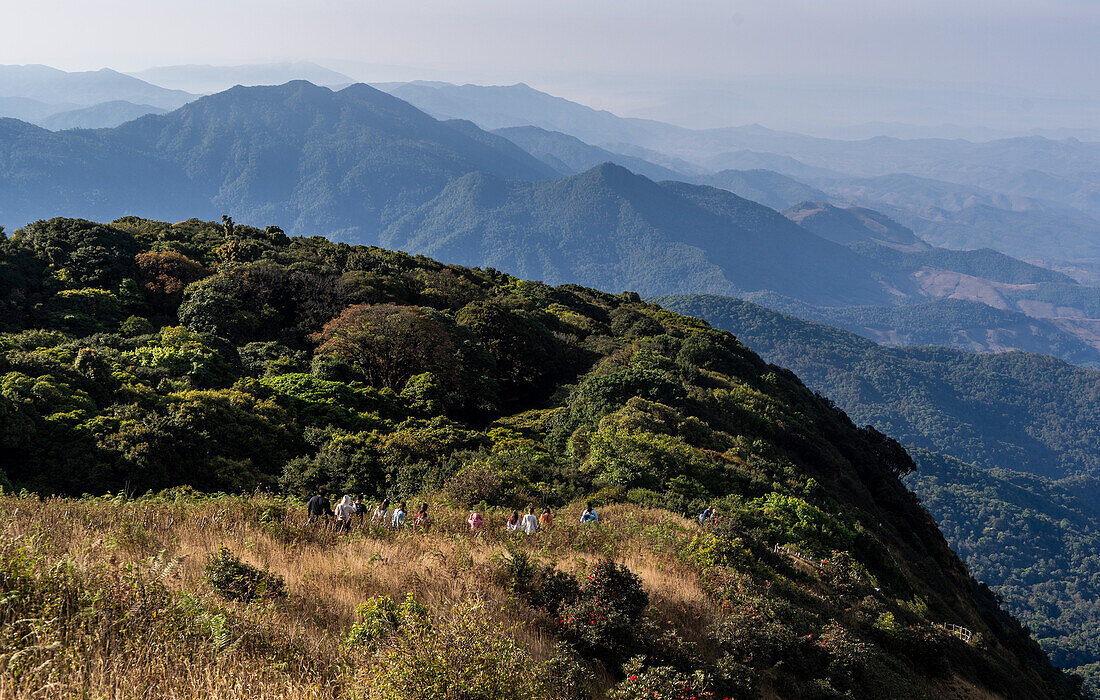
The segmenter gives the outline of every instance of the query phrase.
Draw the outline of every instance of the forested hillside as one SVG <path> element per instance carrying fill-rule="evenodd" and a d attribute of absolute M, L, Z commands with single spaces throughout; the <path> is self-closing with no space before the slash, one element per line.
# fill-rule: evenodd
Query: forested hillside
<path fill-rule="evenodd" d="M 807 321 L 742 300 L 700 295 L 658 298 L 664 307 L 700 318 L 734 334 L 770 361 L 789 368 L 862 423 L 870 423 L 907 444 L 949 454 L 970 462 L 1057 478 L 1100 474 L 1100 372 L 1079 368 L 1047 356 L 1025 353 L 976 354 L 936 347 L 883 347 L 849 332 Z"/>
<path fill-rule="evenodd" d="M 4 668 L 12 687 L 53 686 L 117 688 L 152 667 L 161 683 L 202 682 L 209 693 L 230 681 L 214 650 L 228 649 L 227 663 L 268 658 L 269 673 L 247 676 L 258 698 L 324 677 L 335 694 L 408 697 L 409 669 L 439 669 L 438 683 L 470 683 L 451 662 L 456 642 L 488 670 L 477 682 L 505 679 L 517 697 L 586 697 L 591 690 L 624 700 L 691 689 L 700 697 L 935 697 L 963 692 L 1037 698 L 1080 696 L 949 549 L 933 521 L 898 479 L 914 466 L 900 445 L 876 430 L 859 427 L 788 372 L 767 364 L 726 333 L 624 294 L 524 281 L 491 269 L 465 268 L 399 253 L 223 223 L 165 223 L 127 217 L 110 224 L 58 218 L 26 225 L 1 245 L 0 453 L 11 485 L 43 494 L 116 493 L 110 500 L 39 501 L 31 494 L 3 502 L 24 549 L 2 552 L 3 577 L 21 592 L 5 613 L 26 620 L 57 610 L 56 624 L 13 643 L 37 664 L 19 676 Z M 356 493 L 435 503 L 439 529 L 326 536 L 294 519 L 294 500 L 197 501 L 184 486 L 202 490 Z M 328 536 L 342 557 L 374 546 L 388 573 L 423 546 L 439 551 L 403 606 L 374 598 L 352 623 L 346 598 L 324 607 L 331 586 L 360 595 L 391 592 L 398 582 L 363 571 L 372 559 L 352 558 L 323 585 L 303 572 L 283 581 L 253 574 L 219 545 L 252 550 L 246 558 L 285 565 Z M 531 504 L 577 509 L 586 500 L 602 511 L 599 525 L 564 524 L 543 542 L 501 543 L 498 522 L 482 544 L 461 548 L 466 508 L 483 509 L 490 517 Z M 439 609 L 471 581 L 524 627 L 495 627 L 484 607 Z M 169 577 L 173 557 L 213 547 L 205 579 Z M 643 584 L 623 565 L 593 560 L 643 550 L 660 563 Z M 165 672 L 164 639 L 188 649 L 201 673 Z M 125 674 L 113 674 L 103 641 L 140 650 Z M 65 565 L 59 541 L 88 537 L 87 556 Z M 721 516 L 702 529 L 678 519 L 713 505 Z M 259 604 L 213 604 L 212 591 Z M 36 520 L 56 512 L 68 519 L 51 528 Z M 968 627 L 965 642 L 938 625 Z M 176 488 L 128 503 L 128 494 Z M 106 666 L 73 663 L 93 652 Z"/>
<path fill-rule="evenodd" d="M 883 268 L 839 245 L 809 233 L 773 210 L 719 189 L 676 182 L 657 183 L 607 162 L 575 176 L 539 183 L 509 182 L 475 172 L 451 183 L 434 199 L 404 217 L 386 232 L 381 242 L 389 247 L 417 251 L 471 265 L 488 265 L 551 282 L 574 282 L 609 289 L 637 289 L 650 293 L 701 291 L 729 293 L 767 289 L 824 304 L 888 303 L 892 297 L 882 285 Z"/>
<path fill-rule="evenodd" d="M 1083 490 L 1079 479 L 1053 481 L 1032 475 L 1000 469 L 979 468 L 936 453 L 920 451 L 913 453 L 919 469 L 905 479 L 935 516 L 942 531 L 973 572 L 996 590 L 1010 610 L 1024 622 L 1054 661 L 1065 668 L 1096 666 L 1100 657 L 1100 557 L 1096 557 L 1100 536 L 1100 510 L 1094 497 L 1095 482 Z"/>
<path fill-rule="evenodd" d="M 716 327 L 729 330 L 769 360 L 793 369 L 813 388 L 831 399 L 858 423 L 869 423 L 909 445 L 927 448 L 914 452 L 918 469 L 907 481 L 940 523 L 951 544 L 979 579 L 995 587 L 1009 608 L 1024 620 L 1056 661 L 1069 668 L 1100 662 L 1100 612 L 1095 605 L 1100 541 L 1100 478 L 1096 443 L 1100 373 L 1074 367 L 1048 357 L 1017 352 L 984 356 L 938 348 L 886 348 L 838 329 L 806 321 L 739 300 L 710 297 L 668 297 L 660 300 L 665 307 L 710 320 Z"/>

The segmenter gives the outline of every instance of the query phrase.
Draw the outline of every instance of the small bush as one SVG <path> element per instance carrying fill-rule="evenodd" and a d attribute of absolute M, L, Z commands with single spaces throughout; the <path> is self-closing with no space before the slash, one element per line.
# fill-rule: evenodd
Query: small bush
<path fill-rule="evenodd" d="M 449 617 L 435 626 L 418 625 L 401 628 L 400 633 L 390 635 L 379 646 L 361 678 L 366 700 L 449 700 L 457 698 L 464 700 L 541 700 L 556 696 L 548 692 L 540 664 L 536 663 L 527 650 L 515 643 L 511 630 L 490 620 L 480 603 L 468 602 L 454 607 Z"/>
<path fill-rule="evenodd" d="M 497 559 L 497 579 L 501 585 L 513 591 L 533 606 L 545 609 L 556 614 L 564 606 L 574 603 L 580 595 L 580 588 L 575 577 L 558 570 L 551 565 L 539 565 L 538 561 L 519 549 L 507 544 L 508 554 Z"/>
<path fill-rule="evenodd" d="M 576 602 L 561 607 L 560 623 L 566 637 L 575 644 L 582 653 L 592 656 L 617 669 L 640 648 L 638 629 L 649 599 L 637 576 L 626 567 L 602 560 L 588 576 Z"/>
<path fill-rule="evenodd" d="M 695 535 L 683 550 L 683 556 L 685 560 L 702 570 L 717 566 L 730 567 L 747 560 L 749 553 L 740 537 L 720 537 L 710 532 L 702 532 Z"/>
<path fill-rule="evenodd" d="M 555 700 L 590 700 L 592 696 L 592 687 L 595 682 L 595 676 L 584 661 L 571 646 L 565 643 L 559 643 L 553 656 L 546 661 L 541 670 L 541 675 L 549 697 Z"/>
<path fill-rule="evenodd" d="M 737 659 L 755 666 L 769 665 L 789 654 L 799 641 L 797 635 L 783 624 L 768 619 L 763 615 L 749 608 L 736 611 L 717 620 L 708 631 L 708 635 L 718 649 L 723 650 Z"/>
<path fill-rule="evenodd" d="M 248 602 L 286 597 L 285 581 L 282 577 L 267 570 L 262 570 L 238 559 L 227 547 L 221 546 L 218 551 L 211 554 L 206 567 L 207 580 L 217 593 L 228 600 L 234 600 Z"/>
<path fill-rule="evenodd" d="M 417 628 L 430 626 L 430 617 L 428 608 L 417 603 L 410 592 L 404 602 L 398 605 L 387 595 L 376 596 L 357 607 L 357 621 L 352 627 L 345 640 L 345 646 L 352 647 L 371 646 L 401 629 Z"/>
<path fill-rule="evenodd" d="M 702 700 L 715 699 L 719 697 L 709 689 L 710 679 L 701 671 L 696 671 L 692 674 L 685 674 L 670 666 L 646 667 L 644 657 L 639 656 L 631 659 L 623 669 L 627 677 L 608 692 L 608 700 Z"/>

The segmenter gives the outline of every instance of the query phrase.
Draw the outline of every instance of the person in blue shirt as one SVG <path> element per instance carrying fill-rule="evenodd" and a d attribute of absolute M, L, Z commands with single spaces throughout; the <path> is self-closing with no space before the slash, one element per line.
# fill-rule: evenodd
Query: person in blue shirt
<path fill-rule="evenodd" d="M 586 506 L 585 510 L 582 515 L 580 521 L 583 524 L 598 521 L 598 515 L 596 511 L 590 506 Z"/>
<path fill-rule="evenodd" d="M 406 518 L 406 505 L 403 501 L 395 508 L 391 524 L 396 529 L 402 527 Z"/>

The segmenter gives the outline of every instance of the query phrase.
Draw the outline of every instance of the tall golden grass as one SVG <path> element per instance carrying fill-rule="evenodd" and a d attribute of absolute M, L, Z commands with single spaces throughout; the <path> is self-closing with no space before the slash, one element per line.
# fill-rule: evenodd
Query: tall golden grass
<path fill-rule="evenodd" d="M 677 557 L 693 533 L 692 523 L 665 512 L 629 506 L 603 508 L 599 525 L 579 524 L 580 503 L 560 512 L 553 527 L 529 537 L 504 531 L 505 512 L 489 511 L 481 534 L 470 533 L 464 510 L 434 504 L 430 528 L 394 530 L 359 521 L 349 534 L 339 534 L 326 522 L 307 523 L 303 505 L 267 496 L 196 499 L 44 499 L 7 495 L 0 497 L 0 557 L 5 563 L 0 589 L 0 698 L 340 698 L 358 696 L 364 652 L 341 645 L 360 604 L 374 595 L 413 596 L 441 618 L 468 600 L 478 600 L 538 662 L 551 656 L 556 643 L 549 619 L 519 601 L 501 582 L 499 561 L 512 549 L 577 574 L 602 558 L 615 558 L 636 571 L 650 595 L 652 614 L 690 639 L 698 639 L 716 611 L 699 583 L 697 574 Z M 288 598 L 274 603 L 232 603 L 219 599 L 206 583 L 204 569 L 209 554 L 224 545 L 247 562 L 285 577 Z"/>

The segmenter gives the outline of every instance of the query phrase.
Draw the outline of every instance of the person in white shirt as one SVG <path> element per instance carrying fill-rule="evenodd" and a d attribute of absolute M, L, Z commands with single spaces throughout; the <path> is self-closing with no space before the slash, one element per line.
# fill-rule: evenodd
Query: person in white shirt
<path fill-rule="evenodd" d="M 534 513 L 534 508 L 530 507 L 526 515 L 523 516 L 521 528 L 524 533 L 528 535 L 533 535 L 539 528 L 538 518 Z"/>
<path fill-rule="evenodd" d="M 350 531 L 351 520 L 354 513 L 354 505 L 349 495 L 344 495 L 334 510 L 337 523 L 337 530 L 341 532 L 346 532 Z"/>
<path fill-rule="evenodd" d="M 384 499 L 374 510 L 371 517 L 371 521 L 372 525 L 376 523 L 386 524 L 389 519 L 389 504 L 388 499 Z"/>

